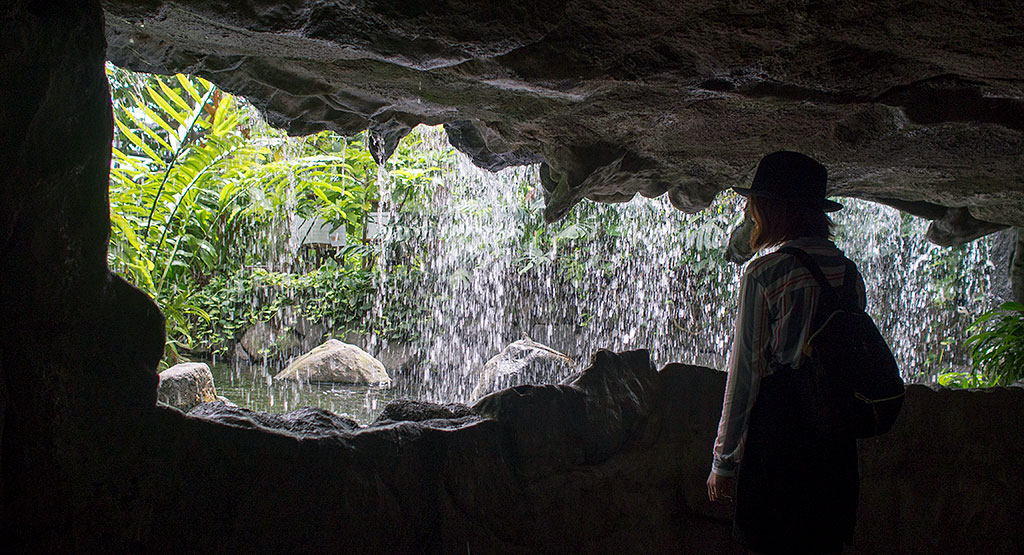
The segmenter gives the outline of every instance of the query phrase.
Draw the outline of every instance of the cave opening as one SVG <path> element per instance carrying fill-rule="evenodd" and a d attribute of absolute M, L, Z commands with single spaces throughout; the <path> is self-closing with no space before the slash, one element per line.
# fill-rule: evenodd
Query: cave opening
<path fill-rule="evenodd" d="M 162 376 L 161 400 L 185 410 L 218 396 L 245 408 L 284 413 L 310 404 L 368 424 L 395 398 L 444 403 L 473 403 L 488 392 L 523 383 L 557 383 L 572 374 L 597 350 L 649 349 L 656 365 L 679 362 L 723 369 L 730 347 L 740 267 L 723 256 L 728 242 L 744 219 L 742 201 L 730 193 L 720 195 L 708 209 L 690 216 L 675 209 L 664 196 L 605 205 L 582 202 L 555 225 L 541 220 L 546 195 L 535 165 L 489 172 L 455 149 L 441 128 L 417 128 L 401 140 L 387 162 L 374 163 L 365 134 L 346 139 L 330 132 L 291 138 L 267 126 L 253 106 L 196 77 L 139 75 L 107 64 L 116 121 L 111 182 L 112 233 L 109 257 L 111 268 L 151 295 L 172 322 L 161 370 L 180 362 L 187 365 Z M 883 205 L 848 198 L 835 219 L 838 245 L 865 271 L 870 307 L 910 383 L 928 383 L 973 374 L 964 341 L 972 318 L 1010 298 L 1006 286 L 1013 231 L 948 249 L 926 242 L 925 221 Z M 334 338 L 385 361 L 377 377 L 330 376 L 299 357 Z M 208 364 L 214 378 L 204 393 L 179 391 L 178 383 L 192 378 L 190 361 Z"/>
<path fill-rule="evenodd" d="M 228 546 L 255 552 L 730 552 L 728 512 L 705 503 L 702 484 L 723 384 L 721 372 L 680 363 L 655 368 L 646 352 L 603 353 L 572 385 L 513 388 L 468 414 L 452 406 L 414 405 L 375 428 L 323 432 L 296 421 L 269 423 L 237 416 L 229 423 L 192 418 L 157 403 L 156 367 L 164 352 L 164 319 L 148 297 L 108 271 L 111 104 L 102 64 L 109 55 L 141 54 L 137 65 L 171 72 L 189 66 L 261 101 L 272 122 L 296 132 L 317 130 L 318 121 L 348 132 L 372 127 L 379 156 L 419 123 L 451 123 L 478 164 L 493 169 L 546 160 L 537 177 L 552 199 L 546 216 L 562 216 L 580 199 L 621 200 L 623 195 L 667 196 L 674 208 L 701 208 L 742 171 L 765 142 L 812 143 L 837 166 L 838 192 L 873 198 L 934 219 L 932 237 L 955 242 L 1017 222 L 1020 136 L 1012 89 L 1020 78 L 996 60 L 1014 59 L 1014 41 L 997 48 L 985 43 L 968 55 L 945 45 L 881 56 L 861 20 L 877 23 L 885 10 L 801 15 L 813 22 L 839 17 L 848 33 L 845 42 L 826 42 L 791 63 L 810 69 L 785 85 L 788 73 L 769 63 L 743 72 L 749 47 L 719 48 L 723 64 L 737 69 L 705 87 L 713 68 L 685 48 L 634 41 L 627 57 L 590 45 L 573 64 L 534 64 L 573 44 L 585 29 L 600 43 L 610 36 L 598 12 L 578 12 L 513 27 L 512 39 L 466 21 L 520 21 L 517 10 L 430 19 L 427 28 L 449 18 L 485 38 L 417 33 L 430 13 L 378 13 L 390 38 L 370 57 L 359 53 L 374 41 L 354 40 L 340 52 L 319 39 L 341 31 L 325 23 L 347 19 L 324 6 L 247 12 L 197 6 L 96 2 L 54 4 L 24 1 L 3 7 L 4 140 L 0 145 L 0 338 L 3 543 L 17 552 L 208 552 Z M 866 552 L 1017 552 L 1023 543 L 1015 519 L 1021 508 L 1021 387 L 995 388 L 984 393 L 912 386 L 900 424 L 890 435 L 861 443 L 862 499 L 856 550 Z M 372 98 L 348 92 L 325 93 L 305 63 L 291 65 L 222 53 L 223 40 L 237 50 L 309 52 L 334 79 L 376 73 L 395 87 Z M 944 28 L 949 40 L 1012 34 L 1020 18 L 1000 4 L 950 20 L 940 9 L 921 21 Z M 988 95 L 959 94 L 958 99 L 998 98 L 961 110 L 939 110 L 936 97 L 976 85 L 972 62 L 1006 78 L 981 85 Z M 574 103 L 586 98 L 627 99 L 630 86 L 649 98 L 631 133 L 608 106 Z M 945 77 L 921 80 L 921 71 L 899 73 L 909 85 L 875 96 L 892 67 L 942 65 Z M 427 113 L 378 101 L 398 90 L 419 90 Z M 690 136 L 675 143 L 694 153 L 672 166 L 664 162 L 678 154 L 656 147 L 661 139 Z M 664 72 L 666 87 L 689 94 L 692 102 L 648 88 L 652 73 Z M 793 116 L 773 127 L 749 112 L 756 105 Z M 772 14 L 755 10 L 725 11 L 755 28 Z M 628 83 L 626 90 L 565 84 L 590 78 Z M 852 90 L 839 78 L 844 69 L 871 70 Z M 298 31 L 298 43 L 274 43 L 290 33 L 268 31 L 271 22 Z M 754 144 L 724 138 L 744 136 L 757 126 L 771 131 Z M 785 43 L 800 44 L 824 33 L 790 34 L 780 25 Z M 816 134 L 797 113 L 802 107 L 827 129 Z M 735 148 L 729 160 L 699 145 L 719 143 Z M 673 16 L 715 23 L 716 11 L 695 15 L 682 10 Z M 658 19 L 639 9 L 633 15 L 648 23 Z M 348 23 L 365 35 L 382 29 Z M 545 132 L 534 115 L 558 125 Z M 920 100 L 930 110 L 902 110 Z M 670 44 L 698 45 L 691 35 Z M 318 25 L 285 25 L 296 17 Z M 819 92 L 802 86 L 819 77 Z M 305 422 L 330 417 L 314 410 Z M 898 44 L 922 44 L 917 34 Z M 511 71 L 497 73 L 493 59 Z"/>

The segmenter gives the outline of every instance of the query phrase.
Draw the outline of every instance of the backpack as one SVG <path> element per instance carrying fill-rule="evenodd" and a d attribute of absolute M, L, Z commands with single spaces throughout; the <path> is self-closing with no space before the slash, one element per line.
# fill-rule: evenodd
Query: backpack
<path fill-rule="evenodd" d="M 821 299 L 812 324 L 812 331 L 803 348 L 806 360 L 794 371 L 799 407 L 811 429 L 820 438 L 866 438 L 886 433 L 893 425 L 903 404 L 905 387 L 894 356 L 869 315 L 859 305 L 855 288 L 857 270 L 853 262 L 844 258 L 846 269 L 843 285 L 833 288 L 811 256 L 801 249 L 787 246 L 777 251 L 795 256 L 811 273 L 822 288 Z"/>

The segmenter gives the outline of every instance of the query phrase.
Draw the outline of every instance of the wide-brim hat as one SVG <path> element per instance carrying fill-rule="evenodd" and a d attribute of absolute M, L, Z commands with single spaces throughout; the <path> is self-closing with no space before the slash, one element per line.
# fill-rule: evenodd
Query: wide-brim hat
<path fill-rule="evenodd" d="M 759 163 L 750 188 L 732 187 L 735 192 L 745 197 L 760 197 L 809 206 L 819 207 L 826 212 L 832 212 L 841 209 L 842 205 L 826 198 L 827 169 L 819 162 L 803 154 L 790 151 L 779 151 L 764 156 Z"/>

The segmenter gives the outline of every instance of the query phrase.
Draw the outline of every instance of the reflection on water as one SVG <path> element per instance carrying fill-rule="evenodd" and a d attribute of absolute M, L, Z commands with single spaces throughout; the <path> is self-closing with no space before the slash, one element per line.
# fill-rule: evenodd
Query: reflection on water
<path fill-rule="evenodd" d="M 240 406 L 254 410 L 275 413 L 283 413 L 307 406 L 318 407 L 352 419 L 363 425 L 372 422 L 387 403 L 395 398 L 397 391 L 377 387 L 321 383 L 273 382 L 270 371 L 277 372 L 277 368 L 270 368 L 260 365 L 235 365 L 223 363 L 211 364 L 217 393 Z"/>

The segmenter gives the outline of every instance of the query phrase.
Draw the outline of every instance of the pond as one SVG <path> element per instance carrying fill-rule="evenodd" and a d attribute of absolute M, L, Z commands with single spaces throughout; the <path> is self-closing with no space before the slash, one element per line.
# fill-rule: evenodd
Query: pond
<path fill-rule="evenodd" d="M 371 423 L 388 402 L 399 396 L 397 389 L 366 386 L 321 383 L 274 382 L 271 373 L 280 369 L 258 365 L 219 363 L 210 364 L 217 393 L 239 406 L 253 410 L 274 413 L 282 413 L 308 406 L 317 407 L 351 418 L 362 425 Z"/>

